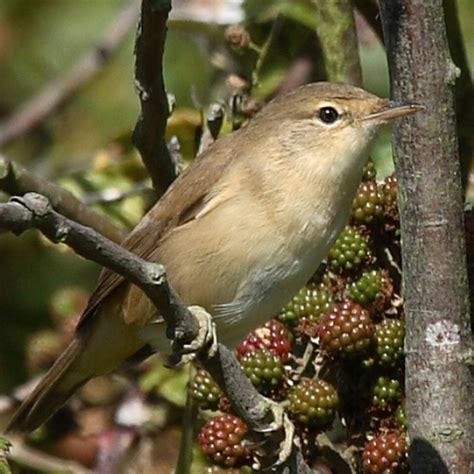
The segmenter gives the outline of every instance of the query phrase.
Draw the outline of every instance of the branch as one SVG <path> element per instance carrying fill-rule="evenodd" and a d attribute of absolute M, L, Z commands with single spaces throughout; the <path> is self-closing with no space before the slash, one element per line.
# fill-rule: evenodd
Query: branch
<path fill-rule="evenodd" d="M 459 72 L 451 61 L 446 36 L 442 0 L 382 0 L 380 5 L 389 66 L 393 100 L 418 100 L 427 107 L 424 113 L 398 122 L 394 127 L 394 147 L 399 187 L 406 324 L 406 389 L 410 439 L 410 465 L 413 473 L 432 472 L 472 473 L 474 433 L 474 391 L 472 375 L 467 362 L 472 353 L 469 313 L 469 293 L 466 266 L 466 252 L 463 222 L 463 194 L 456 136 L 453 87 Z"/>
<path fill-rule="evenodd" d="M 0 229 L 13 231 L 19 233 L 31 228 L 37 228 L 52 241 L 65 243 L 86 259 L 92 260 L 120 274 L 141 288 L 154 304 L 167 324 L 167 336 L 174 341 L 173 348 L 179 353 L 189 343 L 195 339 L 198 333 L 198 324 L 194 316 L 167 282 L 164 269 L 160 264 L 150 263 L 110 241 L 92 229 L 70 220 L 53 210 L 48 200 L 43 196 L 33 193 L 29 193 L 21 198 L 15 197 L 5 204 L 0 204 Z M 272 423 L 274 419 L 271 402 L 258 393 L 243 372 L 233 353 L 223 345 L 219 344 L 215 354 L 208 358 L 204 355 L 198 355 L 199 360 L 203 366 L 220 385 L 238 415 L 243 418 L 258 439 L 262 437 L 265 431 L 272 431 Z M 301 474 L 312 472 L 304 462 L 299 450 L 294 446 L 291 455 L 281 468 L 288 467 L 292 473 Z M 277 452 L 284 433 L 280 430 L 273 433 L 272 437 L 265 438 L 267 451 L 271 453 Z"/>
<path fill-rule="evenodd" d="M 92 50 L 87 53 L 63 76 L 51 82 L 35 96 L 23 104 L 5 121 L 0 124 L 0 147 L 4 146 L 35 128 L 89 82 L 101 71 L 124 40 L 136 22 L 137 16 L 137 0 L 127 0 L 122 9 L 110 24 L 101 40 Z"/>
<path fill-rule="evenodd" d="M 32 191 L 46 196 L 50 201 L 55 209 L 64 215 L 86 226 L 91 227 L 113 241 L 118 242 L 122 241 L 126 235 L 127 231 L 116 226 L 103 216 L 88 207 L 71 193 L 63 188 L 53 183 L 36 176 L 17 164 L 8 160 L 0 155 L 0 190 L 11 195 L 22 195 Z"/>
<path fill-rule="evenodd" d="M 152 180 L 153 186 L 159 195 L 162 195 L 175 178 L 177 174 L 176 166 L 171 157 L 165 141 L 165 133 L 167 120 L 169 113 L 168 100 L 164 85 L 162 65 L 162 61 L 167 28 L 166 24 L 171 5 L 170 0 L 142 0 L 140 23 L 137 32 L 135 51 L 136 59 L 135 82 L 136 88 L 141 104 L 141 114 L 134 129 L 133 141 L 140 154 Z"/>
<path fill-rule="evenodd" d="M 324 64 L 327 80 L 334 82 L 348 83 L 360 86 L 362 83 L 362 73 L 359 59 L 358 46 L 352 4 L 352 0 L 336 0 L 329 2 L 315 2 L 318 17 L 317 24 L 317 32 L 323 53 L 324 59 Z"/>

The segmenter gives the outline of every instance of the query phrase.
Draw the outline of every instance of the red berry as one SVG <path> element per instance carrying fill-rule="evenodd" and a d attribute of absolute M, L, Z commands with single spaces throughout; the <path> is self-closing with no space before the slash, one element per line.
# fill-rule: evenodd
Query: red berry
<path fill-rule="evenodd" d="M 397 433 L 388 433 L 379 435 L 366 444 L 362 455 L 364 472 L 366 474 L 395 474 L 399 468 L 405 463 L 406 455 L 406 444 L 405 437 Z"/>

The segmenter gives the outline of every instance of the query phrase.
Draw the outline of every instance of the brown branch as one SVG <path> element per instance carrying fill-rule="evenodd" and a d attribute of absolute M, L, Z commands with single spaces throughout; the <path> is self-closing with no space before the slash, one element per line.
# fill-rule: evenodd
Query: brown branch
<path fill-rule="evenodd" d="M 133 142 L 139 151 L 151 177 L 153 185 L 159 196 L 162 195 L 175 178 L 177 174 L 176 166 L 171 157 L 164 137 L 169 110 L 168 101 L 164 85 L 162 65 L 162 61 L 167 28 L 166 24 L 171 5 L 170 0 L 142 0 L 140 23 L 137 32 L 135 51 L 136 59 L 135 82 L 136 88 L 141 104 L 141 114 L 134 129 Z"/>
<path fill-rule="evenodd" d="M 136 23 L 138 11 L 137 0 L 127 0 L 123 7 L 106 30 L 101 40 L 92 50 L 88 52 L 63 76 L 56 79 L 49 84 L 35 96 L 23 104 L 8 118 L 0 124 L 0 147 L 5 145 L 32 130 L 43 122 L 47 117 L 53 113 L 96 76 L 104 67 L 123 42 L 127 35 Z"/>
<path fill-rule="evenodd" d="M 459 72 L 451 60 L 447 42 L 442 0 L 385 0 L 380 3 L 394 101 L 415 100 L 426 106 L 425 112 L 399 122 L 394 127 L 394 147 L 399 187 L 405 308 L 407 330 L 406 345 L 406 389 L 410 439 L 410 465 L 412 473 L 472 473 L 474 445 L 474 385 L 468 362 L 472 357 L 465 239 L 463 223 L 463 193 L 456 135 L 453 87 Z"/>
<path fill-rule="evenodd" d="M 352 4 L 352 0 L 335 0 L 330 2 L 316 2 L 315 5 L 317 13 L 317 32 L 324 59 L 324 66 L 327 80 L 334 82 L 350 83 L 359 86 L 362 84 L 362 75 L 359 57 L 356 31 Z"/>
<path fill-rule="evenodd" d="M 32 191 L 46 196 L 50 201 L 55 209 L 65 216 L 70 218 L 86 226 L 91 227 L 110 239 L 116 242 L 122 241 L 127 233 L 126 229 L 120 228 L 115 225 L 106 218 L 88 207 L 71 193 L 63 188 L 53 183 L 36 176 L 19 165 L 0 156 L 0 190 L 11 195 L 22 195 Z"/>
<path fill-rule="evenodd" d="M 15 197 L 5 204 L 0 204 L 0 229 L 13 231 L 19 233 L 31 228 L 36 228 L 53 241 L 67 244 L 80 255 L 87 259 L 92 260 L 120 274 L 141 288 L 154 304 L 167 324 L 167 336 L 173 340 L 174 355 L 179 357 L 185 345 L 194 340 L 198 333 L 198 325 L 195 318 L 167 282 L 164 268 L 159 264 L 148 262 L 110 241 L 92 229 L 70 220 L 53 210 L 48 200 L 43 196 L 33 193 L 29 193 L 21 198 Z M 271 402 L 260 395 L 243 372 L 233 352 L 219 343 L 216 353 L 210 357 L 197 354 L 203 366 L 219 384 L 230 401 L 237 414 L 244 419 L 257 438 L 264 436 L 263 432 L 272 431 L 271 438 L 266 436 L 267 460 L 277 451 L 284 434 L 282 430 L 272 432 L 273 413 Z M 312 472 L 304 462 L 299 450 L 294 446 L 291 455 L 281 468 L 289 467 L 291 473 L 300 474 Z"/>

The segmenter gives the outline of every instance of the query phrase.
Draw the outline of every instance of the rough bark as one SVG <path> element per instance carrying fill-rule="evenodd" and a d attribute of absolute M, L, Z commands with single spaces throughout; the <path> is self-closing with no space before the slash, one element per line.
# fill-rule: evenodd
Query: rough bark
<path fill-rule="evenodd" d="M 473 452 L 474 428 L 474 388 L 469 365 L 472 357 L 465 244 L 463 225 L 463 197 L 456 131 L 453 87 L 459 72 L 450 59 L 441 0 L 383 0 L 380 4 L 391 79 L 393 100 L 412 100 L 422 103 L 426 108 L 425 112 L 399 122 L 394 129 L 394 147 L 398 180 L 403 248 L 405 313 L 407 329 L 406 346 L 406 390 L 411 444 L 410 453 L 411 471 L 416 474 L 445 473 L 467 474 L 474 472 Z"/>

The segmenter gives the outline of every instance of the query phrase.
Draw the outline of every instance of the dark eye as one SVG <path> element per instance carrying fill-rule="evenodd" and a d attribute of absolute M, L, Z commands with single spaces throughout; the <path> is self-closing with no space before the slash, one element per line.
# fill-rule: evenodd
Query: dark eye
<path fill-rule="evenodd" d="M 322 107 L 319 111 L 319 117 L 322 122 L 329 124 L 336 122 L 339 118 L 340 116 L 338 112 L 335 108 L 331 107 L 327 106 L 329 107 Z"/>

